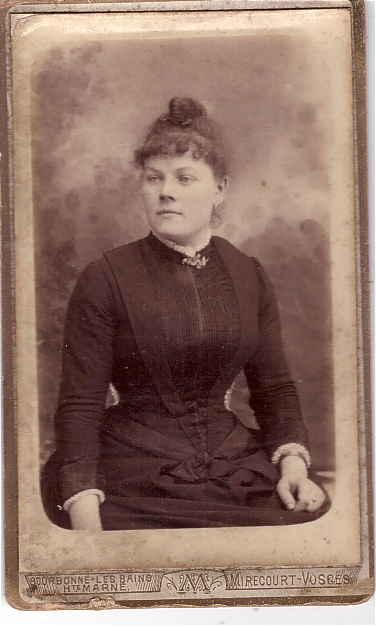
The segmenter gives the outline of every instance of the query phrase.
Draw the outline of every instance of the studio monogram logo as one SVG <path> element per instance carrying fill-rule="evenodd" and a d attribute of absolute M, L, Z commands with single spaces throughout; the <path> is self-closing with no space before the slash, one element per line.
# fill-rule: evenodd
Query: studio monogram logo
<path fill-rule="evenodd" d="M 201 593 L 208 595 L 216 589 L 224 585 L 224 575 L 214 571 L 213 574 L 205 572 L 193 572 L 189 572 L 175 573 L 163 576 L 167 582 L 167 587 L 174 590 L 179 594 L 192 593 L 196 594 Z"/>

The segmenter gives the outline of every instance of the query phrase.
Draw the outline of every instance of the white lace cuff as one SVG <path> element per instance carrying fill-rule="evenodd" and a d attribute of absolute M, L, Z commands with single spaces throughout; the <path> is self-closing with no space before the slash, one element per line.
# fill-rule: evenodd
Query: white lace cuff
<path fill-rule="evenodd" d="M 303 445 L 296 443 L 288 443 L 280 446 L 277 449 L 273 454 L 271 458 L 271 462 L 273 465 L 277 465 L 280 463 L 281 459 L 287 456 L 298 456 L 303 459 L 309 468 L 311 464 L 311 460 L 310 455 L 307 449 Z"/>
<path fill-rule="evenodd" d="M 82 491 L 75 494 L 65 501 L 63 505 L 63 509 L 68 512 L 71 505 L 87 495 L 97 495 L 99 499 L 99 503 L 102 504 L 105 500 L 105 495 L 102 490 L 96 489 L 88 489 L 83 491 Z"/>

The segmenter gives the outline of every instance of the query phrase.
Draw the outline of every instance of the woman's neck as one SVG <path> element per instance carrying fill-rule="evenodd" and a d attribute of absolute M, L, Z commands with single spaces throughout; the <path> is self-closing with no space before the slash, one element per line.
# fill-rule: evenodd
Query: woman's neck
<path fill-rule="evenodd" d="M 200 234 L 195 240 L 188 243 L 181 244 L 176 242 L 171 239 L 163 237 L 155 231 L 152 231 L 155 237 L 164 244 L 170 248 L 188 256 L 193 257 L 198 251 L 203 249 L 209 244 L 212 234 L 209 228 L 204 232 L 200 233 Z"/>

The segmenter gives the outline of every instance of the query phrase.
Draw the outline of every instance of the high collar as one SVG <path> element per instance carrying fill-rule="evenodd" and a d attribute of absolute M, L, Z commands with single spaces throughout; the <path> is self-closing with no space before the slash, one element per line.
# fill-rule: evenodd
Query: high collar
<path fill-rule="evenodd" d="M 193 257 L 199 252 L 203 251 L 209 245 L 211 238 L 212 234 L 210 228 L 202 236 L 195 247 L 191 246 L 186 246 L 180 245 L 176 243 L 169 239 L 163 237 L 154 231 L 152 233 L 156 239 L 169 248 L 185 256 L 189 257 Z"/>

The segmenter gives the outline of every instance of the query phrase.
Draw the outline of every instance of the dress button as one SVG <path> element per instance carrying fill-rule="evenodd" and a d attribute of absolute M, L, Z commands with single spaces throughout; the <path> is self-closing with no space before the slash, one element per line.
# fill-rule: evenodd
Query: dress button
<path fill-rule="evenodd" d="M 211 463 L 212 459 L 211 455 L 208 452 L 204 451 L 203 452 L 199 452 L 196 456 L 196 457 L 198 461 L 206 466 L 207 466 Z"/>
<path fill-rule="evenodd" d="M 196 425 L 204 424 L 205 422 L 204 418 L 201 416 L 197 414 L 196 415 L 192 417 L 192 423 Z"/>

